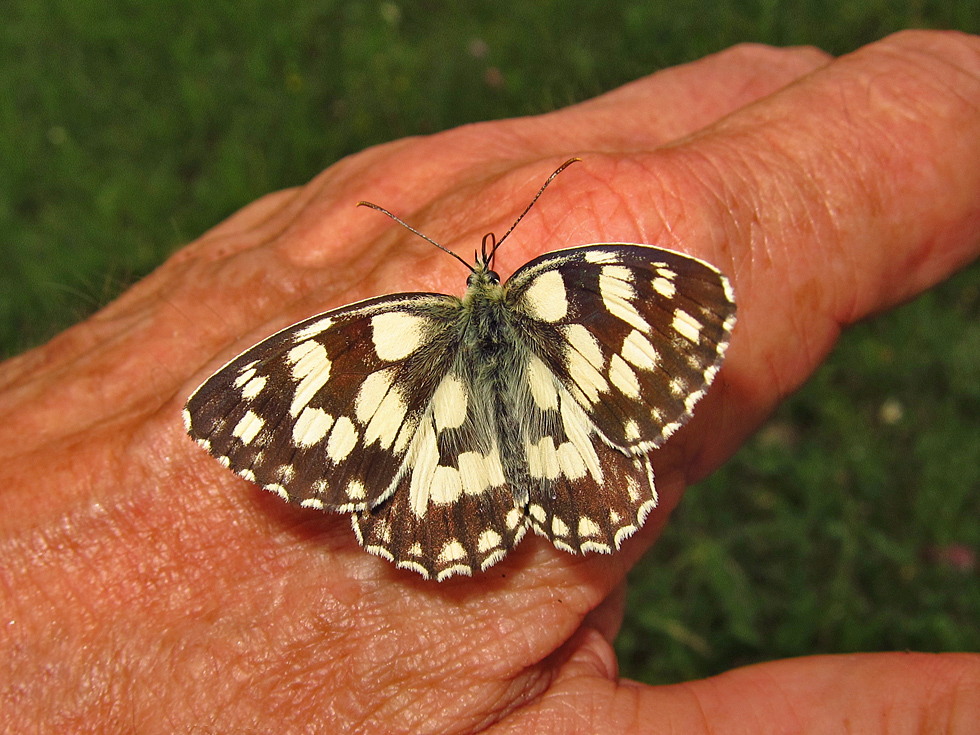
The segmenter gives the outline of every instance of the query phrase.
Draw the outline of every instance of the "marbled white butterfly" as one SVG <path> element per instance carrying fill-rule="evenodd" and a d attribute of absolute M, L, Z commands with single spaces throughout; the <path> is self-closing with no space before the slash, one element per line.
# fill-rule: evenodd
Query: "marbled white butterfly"
<path fill-rule="evenodd" d="M 529 527 L 566 552 L 613 552 L 642 525 L 658 501 L 649 455 L 684 423 L 718 371 L 736 319 L 733 295 L 728 279 L 710 264 L 679 253 L 639 244 L 596 244 L 550 252 L 529 261 L 503 285 L 493 269 L 494 253 L 552 180 L 576 158 L 556 170 L 500 242 L 487 234 L 474 267 L 452 254 L 471 270 L 464 297 L 414 292 L 369 299 L 315 316 L 281 331 L 239 355 L 207 380 L 188 400 L 184 413 L 188 433 L 227 468 L 301 506 L 350 514 L 358 541 L 369 551 L 436 580 L 489 568 L 517 544 Z"/>

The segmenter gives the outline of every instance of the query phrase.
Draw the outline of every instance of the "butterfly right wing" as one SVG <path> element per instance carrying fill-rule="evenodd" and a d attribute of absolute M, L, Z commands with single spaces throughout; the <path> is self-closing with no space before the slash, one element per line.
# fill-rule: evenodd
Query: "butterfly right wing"
<path fill-rule="evenodd" d="M 648 453 L 661 444 L 690 417 L 694 404 L 703 396 L 720 367 L 735 319 L 734 300 L 727 279 L 711 265 L 682 254 L 649 246 L 625 244 L 600 244 L 546 253 L 518 270 L 506 285 L 508 300 L 523 317 L 527 343 L 536 354 L 526 371 L 539 407 L 561 415 L 542 431 L 531 422 L 525 427 L 528 463 L 539 484 L 530 501 L 529 514 L 533 530 L 567 551 L 612 551 L 641 526 L 658 500 Z"/>
<path fill-rule="evenodd" d="M 686 421 L 716 375 L 725 354 L 735 322 L 734 298 L 728 279 L 710 264 L 683 254 L 651 246 L 628 244 L 598 244 L 546 253 L 520 268 L 507 283 L 508 297 L 519 311 L 530 316 L 538 335 L 533 341 L 543 362 L 581 406 L 606 442 L 631 454 L 643 454 L 662 445 Z"/>
<path fill-rule="evenodd" d="M 454 330 L 446 328 L 460 312 L 459 299 L 437 294 L 399 294 L 356 303 L 294 324 L 239 355 L 213 375 L 188 399 L 184 413 L 188 433 L 225 466 L 287 500 L 308 507 L 344 512 L 369 508 L 389 497 L 403 474 L 411 443 L 437 385 L 438 376 L 448 370 L 453 353 Z"/>

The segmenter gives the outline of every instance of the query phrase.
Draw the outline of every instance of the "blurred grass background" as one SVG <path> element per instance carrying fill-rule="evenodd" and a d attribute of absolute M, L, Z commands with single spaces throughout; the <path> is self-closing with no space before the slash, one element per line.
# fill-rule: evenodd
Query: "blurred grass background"
<path fill-rule="evenodd" d="M 980 0 L 714 0 L 661 3 L 567 0 L 452 3 L 306 0 L 142 3 L 131 0 L 5 0 L 0 35 L 0 350 L 6 357 L 32 347 L 106 303 L 179 247 L 263 193 L 303 183 L 339 158 L 380 142 L 482 120 L 543 112 L 588 98 L 643 75 L 746 41 L 783 45 L 811 44 L 840 55 L 902 28 L 951 28 L 980 33 Z M 976 556 L 980 542 L 980 270 L 976 265 L 915 302 L 849 332 L 826 365 L 721 472 L 689 491 L 661 541 L 631 576 L 629 610 L 617 645 L 623 674 L 651 682 L 680 681 L 756 661 L 811 653 L 877 650 L 980 651 L 980 589 Z"/>

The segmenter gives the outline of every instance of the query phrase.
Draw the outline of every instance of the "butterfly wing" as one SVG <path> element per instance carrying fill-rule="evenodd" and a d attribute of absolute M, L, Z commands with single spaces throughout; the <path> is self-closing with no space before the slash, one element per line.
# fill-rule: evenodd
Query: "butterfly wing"
<path fill-rule="evenodd" d="M 305 506 L 345 512 L 372 507 L 390 496 L 403 473 L 411 442 L 436 388 L 439 375 L 449 370 L 454 338 L 453 326 L 460 312 L 459 298 L 434 294 L 402 294 L 369 300 L 321 314 L 284 329 L 236 357 L 205 382 L 187 401 L 184 413 L 188 433 L 226 467 L 286 499 Z"/>
<path fill-rule="evenodd" d="M 352 514 L 352 525 L 359 541 L 366 550 L 389 560 L 399 567 L 413 570 L 427 579 L 443 580 L 455 574 L 470 575 L 477 571 L 484 571 L 499 561 L 522 539 L 528 527 L 524 509 L 517 504 L 508 486 L 489 487 L 478 495 L 463 493 L 453 502 L 427 502 L 422 516 L 413 511 L 409 492 L 398 491 L 385 503 L 374 509 Z"/>
<path fill-rule="evenodd" d="M 734 299 L 727 279 L 712 266 L 684 255 L 649 246 L 622 244 L 602 244 L 548 253 L 526 264 L 506 283 L 507 301 L 523 317 L 528 343 L 542 364 L 531 366 L 541 393 L 560 407 L 561 420 L 553 444 L 531 422 L 526 443 L 530 467 L 546 467 L 538 473 L 546 480 L 532 496 L 529 512 L 533 529 L 569 551 L 612 550 L 633 533 L 656 503 L 656 493 L 647 453 L 660 445 L 689 418 L 696 402 L 703 396 L 719 368 L 735 321 Z"/>

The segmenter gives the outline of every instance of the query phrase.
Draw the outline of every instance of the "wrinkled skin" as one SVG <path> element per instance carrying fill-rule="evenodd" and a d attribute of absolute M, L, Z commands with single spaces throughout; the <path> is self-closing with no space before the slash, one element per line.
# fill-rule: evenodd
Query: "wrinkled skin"
<path fill-rule="evenodd" d="M 336 164 L 304 187 L 267 195 L 199 238 L 94 317 L 0 368 L 0 730 L 24 732 L 546 732 L 579 733 L 973 732 L 980 719 L 980 656 L 895 653 L 802 658 L 747 667 L 707 680 L 656 688 L 618 679 L 611 643 L 622 613 L 624 573 L 656 538 L 686 485 L 715 469 L 827 355 L 843 327 L 912 297 L 975 258 L 980 248 L 980 38 L 918 31 L 894 36 L 836 60 L 812 49 L 737 48 L 651 76 L 585 103 L 539 117 L 488 123 L 373 148 Z M 364 297 L 407 289 L 461 293 L 467 275 L 455 260 L 354 203 L 361 198 L 379 202 L 442 243 L 467 255 L 489 229 L 502 233 L 555 166 L 574 154 L 585 159 L 562 175 L 498 255 L 502 276 L 542 251 L 594 241 L 645 241 L 708 259 L 734 278 L 740 317 L 725 367 L 692 421 L 654 458 L 662 505 L 619 555 L 574 557 L 532 537 L 485 575 L 436 585 L 359 549 L 345 517 L 295 509 L 223 469 L 184 435 L 179 412 L 188 394 L 225 359 L 292 321 Z"/>

